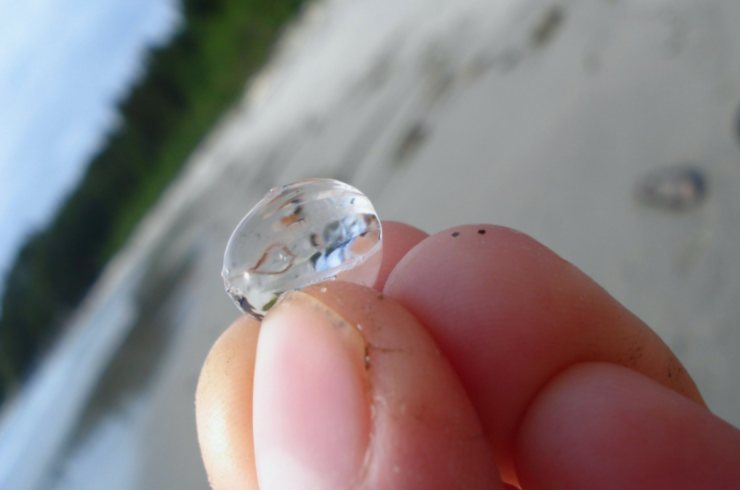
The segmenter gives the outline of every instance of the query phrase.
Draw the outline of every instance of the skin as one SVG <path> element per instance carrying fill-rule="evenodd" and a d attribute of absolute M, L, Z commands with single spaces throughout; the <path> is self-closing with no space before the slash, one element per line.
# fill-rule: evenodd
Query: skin
<path fill-rule="evenodd" d="M 196 394 L 198 438 L 213 489 L 286 488 L 509 488 L 510 483 L 525 488 L 729 488 L 740 484 L 740 432 L 708 411 L 694 382 L 669 348 L 642 322 L 575 267 L 529 237 L 509 229 L 487 225 L 464 225 L 429 236 L 407 225 L 384 222 L 384 258 L 375 290 L 340 281 L 313 286 L 284 297 L 261 323 L 243 316 L 225 331 L 206 358 Z"/>

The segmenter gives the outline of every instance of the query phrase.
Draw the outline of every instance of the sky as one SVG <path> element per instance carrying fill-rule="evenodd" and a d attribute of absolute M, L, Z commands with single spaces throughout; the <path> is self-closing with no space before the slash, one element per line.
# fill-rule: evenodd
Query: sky
<path fill-rule="evenodd" d="M 89 159 L 104 140 L 104 135 L 116 122 L 115 104 L 137 78 L 147 47 L 165 41 L 176 27 L 179 17 L 176 0 L 0 0 L 0 285 L 25 237 L 48 222 L 57 207 L 81 176 Z"/>

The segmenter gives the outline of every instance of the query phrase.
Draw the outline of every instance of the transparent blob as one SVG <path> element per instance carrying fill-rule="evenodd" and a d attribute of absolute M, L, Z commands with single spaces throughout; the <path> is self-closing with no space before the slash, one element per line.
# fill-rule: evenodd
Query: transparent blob
<path fill-rule="evenodd" d="M 336 180 L 316 178 L 305 180 L 273 189 L 242 219 L 229 240 L 225 253 L 222 274 L 226 291 L 241 310 L 259 319 L 272 307 L 283 292 L 301 288 L 319 282 L 337 278 L 370 286 L 376 281 L 382 255 L 382 232 L 380 222 L 370 200 L 354 187 Z"/>

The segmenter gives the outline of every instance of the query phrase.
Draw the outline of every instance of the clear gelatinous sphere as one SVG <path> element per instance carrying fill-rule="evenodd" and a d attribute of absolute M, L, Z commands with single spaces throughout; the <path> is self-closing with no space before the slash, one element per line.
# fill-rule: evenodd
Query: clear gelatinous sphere
<path fill-rule="evenodd" d="M 272 189 L 241 221 L 230 238 L 225 253 L 222 274 L 226 291 L 242 311 L 261 319 L 283 292 L 301 288 L 318 282 L 337 278 L 371 286 L 376 280 L 382 256 L 382 233 L 379 219 L 369 199 L 357 189 L 338 180 L 314 178 Z"/>

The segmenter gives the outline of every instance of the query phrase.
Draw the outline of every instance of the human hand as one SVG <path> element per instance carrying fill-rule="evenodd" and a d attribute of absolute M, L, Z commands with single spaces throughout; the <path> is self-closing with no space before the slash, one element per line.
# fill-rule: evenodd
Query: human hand
<path fill-rule="evenodd" d="M 343 282 L 322 283 L 285 296 L 260 324 L 247 316 L 239 319 L 217 340 L 203 367 L 196 397 L 198 436 L 211 484 L 215 489 L 366 488 L 440 489 L 507 488 L 502 479 L 527 489 L 738 488 L 740 483 L 740 431 L 708 412 L 693 381 L 665 344 L 645 325 L 576 268 L 534 240 L 513 230 L 491 226 L 460 226 L 428 237 L 410 226 L 384 222 L 384 259 L 375 290 Z"/>

